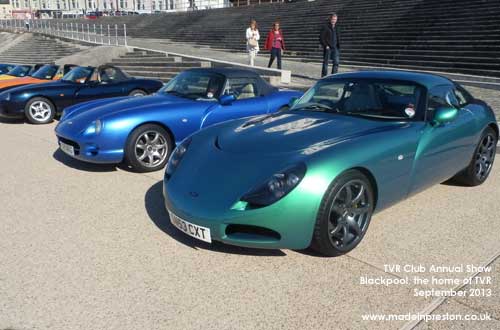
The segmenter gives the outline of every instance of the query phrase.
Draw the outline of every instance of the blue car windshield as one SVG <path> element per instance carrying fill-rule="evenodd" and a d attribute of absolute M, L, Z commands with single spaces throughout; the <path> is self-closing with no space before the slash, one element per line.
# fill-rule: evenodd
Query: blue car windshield
<path fill-rule="evenodd" d="M 351 80 L 341 79 L 330 79 L 320 81 L 305 93 L 301 99 L 293 106 L 291 110 L 317 111 L 334 113 L 378 119 L 391 119 L 398 120 L 421 119 L 423 111 L 419 111 L 419 107 L 420 99 L 423 94 L 423 87 L 415 83 L 404 81 L 368 79 L 355 79 Z"/>
<path fill-rule="evenodd" d="M 55 65 L 44 65 L 31 76 L 38 79 L 50 80 L 54 78 L 59 69 L 59 67 Z"/>
<path fill-rule="evenodd" d="M 192 99 L 217 99 L 221 94 L 224 87 L 225 77 L 219 74 L 211 72 L 195 71 L 187 71 L 178 75 L 164 86 L 159 92 L 163 94 L 170 94 L 181 97 Z"/>
<path fill-rule="evenodd" d="M 76 83 L 83 83 L 87 82 L 94 71 L 94 68 L 88 67 L 76 67 L 69 72 L 65 75 L 63 76 L 62 81 L 68 81 Z"/>
<path fill-rule="evenodd" d="M 28 75 L 30 70 L 31 70 L 31 66 L 20 65 L 15 67 L 6 74 L 17 77 L 23 77 Z"/>
<path fill-rule="evenodd" d="M 8 72 L 13 69 L 14 66 L 10 65 L 2 64 L 0 64 L 0 74 L 3 74 Z"/>

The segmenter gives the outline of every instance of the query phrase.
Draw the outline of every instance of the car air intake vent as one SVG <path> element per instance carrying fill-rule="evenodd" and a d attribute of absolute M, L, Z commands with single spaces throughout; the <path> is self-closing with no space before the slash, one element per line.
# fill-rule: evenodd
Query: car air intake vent
<path fill-rule="evenodd" d="M 218 135 L 215 139 L 214 144 L 217 149 L 221 150 L 221 148 L 219 143 L 219 139 Z"/>
<path fill-rule="evenodd" d="M 277 232 L 267 228 L 257 226 L 245 225 L 241 225 L 231 224 L 226 227 L 226 235 L 232 238 L 244 240 L 247 239 L 267 241 L 278 241 L 281 239 L 281 235 Z"/>

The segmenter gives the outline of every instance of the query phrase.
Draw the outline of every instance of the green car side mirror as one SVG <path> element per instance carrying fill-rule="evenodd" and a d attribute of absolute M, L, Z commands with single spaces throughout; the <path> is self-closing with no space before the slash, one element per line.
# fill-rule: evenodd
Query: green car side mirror
<path fill-rule="evenodd" d="M 440 107 L 435 110 L 435 116 L 434 114 L 433 124 L 436 125 L 440 125 L 448 123 L 454 120 L 455 120 L 458 115 L 458 109 L 457 109 L 453 107 Z"/>
<path fill-rule="evenodd" d="M 297 97 L 292 97 L 289 102 L 288 105 L 289 108 L 291 108 L 298 102 L 299 98 Z"/>

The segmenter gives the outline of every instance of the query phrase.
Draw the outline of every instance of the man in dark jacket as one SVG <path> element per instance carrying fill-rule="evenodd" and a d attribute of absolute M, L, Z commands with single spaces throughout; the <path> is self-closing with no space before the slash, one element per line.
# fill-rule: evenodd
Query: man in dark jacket
<path fill-rule="evenodd" d="M 321 76 L 327 75 L 328 69 L 328 65 L 330 58 L 333 64 L 332 70 L 332 74 L 337 73 L 340 60 L 340 41 L 338 29 L 336 25 L 338 17 L 336 13 L 332 13 L 326 23 L 322 28 L 320 34 L 320 43 L 323 48 L 323 64 Z"/>

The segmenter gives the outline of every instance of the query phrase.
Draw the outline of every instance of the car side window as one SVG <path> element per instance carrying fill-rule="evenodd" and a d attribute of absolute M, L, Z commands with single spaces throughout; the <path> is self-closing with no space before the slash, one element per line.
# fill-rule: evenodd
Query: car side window
<path fill-rule="evenodd" d="M 427 119 L 431 121 L 434 117 L 435 110 L 441 107 L 448 107 L 452 104 L 458 104 L 458 100 L 457 100 L 452 86 L 444 85 L 440 86 L 437 86 L 429 90 L 428 98 L 427 113 Z"/>
<path fill-rule="evenodd" d="M 126 80 L 126 78 L 124 74 L 120 71 L 115 68 L 111 67 L 108 67 L 101 69 L 99 73 L 101 83 L 106 84 L 114 83 Z"/>
<path fill-rule="evenodd" d="M 455 94 L 457 100 L 460 107 L 463 107 L 467 105 L 471 102 L 471 97 L 462 87 L 458 86 L 456 86 L 454 90 L 454 94 Z"/>
<path fill-rule="evenodd" d="M 458 106 L 459 102 L 453 88 L 450 86 L 443 85 L 445 86 L 438 86 L 433 88 L 429 91 L 428 100 L 428 110 L 433 111 L 440 107 L 444 107 L 452 105 L 453 106 Z"/>
<path fill-rule="evenodd" d="M 235 95 L 236 99 L 239 100 L 247 99 L 256 97 L 259 95 L 258 86 L 256 79 L 252 78 L 230 78 L 227 83 L 226 94 L 231 94 Z"/>

